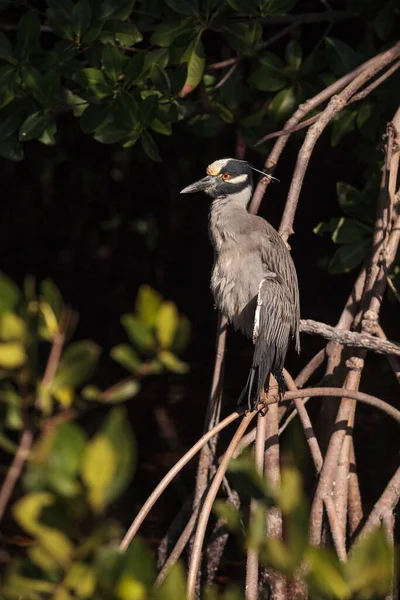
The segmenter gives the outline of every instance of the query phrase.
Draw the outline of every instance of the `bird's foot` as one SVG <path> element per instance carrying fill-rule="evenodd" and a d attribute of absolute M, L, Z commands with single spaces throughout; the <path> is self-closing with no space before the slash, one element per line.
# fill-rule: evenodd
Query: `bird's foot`
<path fill-rule="evenodd" d="M 269 404 L 279 403 L 283 398 L 283 394 L 279 387 L 280 386 L 270 386 L 267 391 L 263 389 L 260 400 L 257 406 L 258 412 L 263 416 L 265 416 L 269 409 Z"/>

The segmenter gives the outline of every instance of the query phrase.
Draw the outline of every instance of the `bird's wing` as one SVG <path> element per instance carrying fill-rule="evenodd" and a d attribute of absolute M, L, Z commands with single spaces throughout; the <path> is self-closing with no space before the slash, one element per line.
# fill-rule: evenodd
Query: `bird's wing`
<path fill-rule="evenodd" d="M 258 235 L 257 239 L 260 246 L 261 257 L 267 274 L 268 272 L 276 273 L 281 280 L 285 283 L 289 292 L 289 299 L 291 303 L 289 311 L 291 318 L 291 330 L 292 336 L 296 338 L 296 351 L 300 351 L 299 331 L 300 313 L 300 308 L 298 282 L 296 270 L 290 253 L 284 241 L 275 229 L 267 222 L 263 219 L 259 218 L 257 225 L 262 228 L 262 236 Z"/>
<path fill-rule="evenodd" d="M 280 392 L 285 390 L 282 373 L 291 331 L 293 306 L 290 292 L 286 284 L 279 275 L 269 270 L 259 285 L 253 331 L 253 342 L 255 346 L 252 365 L 247 383 L 240 397 L 240 402 L 247 393 L 247 400 L 249 407 L 259 400 L 264 386 L 270 373 L 272 373 L 278 382 Z M 253 399 L 253 389 L 256 393 Z"/>

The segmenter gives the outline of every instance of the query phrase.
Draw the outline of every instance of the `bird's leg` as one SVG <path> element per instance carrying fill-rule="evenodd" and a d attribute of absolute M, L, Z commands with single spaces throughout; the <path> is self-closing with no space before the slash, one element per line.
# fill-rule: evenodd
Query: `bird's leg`
<path fill-rule="evenodd" d="M 264 387 L 261 393 L 260 401 L 258 405 L 258 410 L 261 415 L 264 416 L 266 415 L 269 409 L 268 406 L 268 396 L 266 391 Z"/>

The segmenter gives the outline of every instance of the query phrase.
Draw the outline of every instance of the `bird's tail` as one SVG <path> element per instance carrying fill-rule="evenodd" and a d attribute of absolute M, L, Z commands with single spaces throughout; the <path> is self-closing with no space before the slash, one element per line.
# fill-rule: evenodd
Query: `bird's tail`
<path fill-rule="evenodd" d="M 241 406 L 247 399 L 248 410 L 253 410 L 260 400 L 262 392 L 266 383 L 268 383 L 269 375 L 272 374 L 278 382 L 278 394 L 285 394 L 286 388 L 283 373 L 283 362 L 277 359 L 275 346 L 270 346 L 264 349 L 263 355 L 260 357 L 255 353 L 246 384 L 241 393 L 237 404 Z"/>

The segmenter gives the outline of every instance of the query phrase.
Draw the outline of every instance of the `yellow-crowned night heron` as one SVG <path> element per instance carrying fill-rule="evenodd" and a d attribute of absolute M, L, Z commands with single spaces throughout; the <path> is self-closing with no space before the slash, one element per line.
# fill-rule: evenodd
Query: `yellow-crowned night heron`
<path fill-rule="evenodd" d="M 248 212 L 247 207 L 253 190 L 252 169 L 257 170 L 245 161 L 228 158 L 216 161 L 207 167 L 207 176 L 183 189 L 181 193 L 205 192 L 213 199 L 209 216 L 209 234 L 215 253 L 211 284 L 211 288 L 216 305 L 235 327 L 252 339 L 255 347 L 251 369 L 246 385 L 239 399 L 239 404 L 247 394 L 249 409 L 257 404 L 271 372 L 278 382 L 280 394 L 285 390 L 282 372 L 290 338 L 295 338 L 297 351 L 300 352 L 299 329 L 300 308 L 297 275 L 291 256 L 283 240 L 276 230 L 265 220 Z M 253 389 L 256 377 L 257 383 L 254 396 Z"/>

